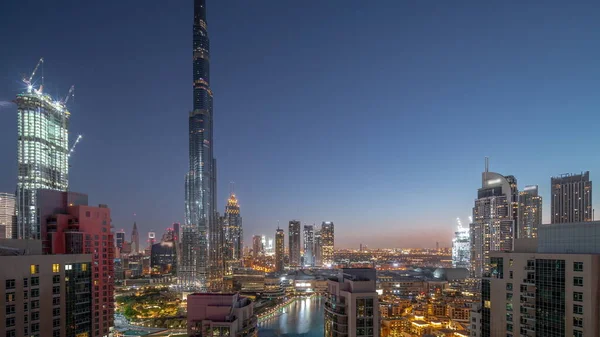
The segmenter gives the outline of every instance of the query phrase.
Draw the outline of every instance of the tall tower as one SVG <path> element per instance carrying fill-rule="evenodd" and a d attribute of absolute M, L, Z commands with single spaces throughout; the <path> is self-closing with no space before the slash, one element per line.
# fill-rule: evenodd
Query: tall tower
<path fill-rule="evenodd" d="M 131 235 L 131 250 L 132 254 L 136 254 L 140 252 L 139 239 L 139 235 L 136 222 L 134 222 L 133 229 Z"/>
<path fill-rule="evenodd" d="M 291 220 L 289 223 L 288 235 L 289 239 L 289 262 L 290 266 L 297 267 L 301 265 L 300 260 L 301 240 L 301 236 L 300 221 L 295 220 Z"/>
<path fill-rule="evenodd" d="M 321 228 L 321 244 L 322 254 L 321 252 L 323 266 L 330 267 L 334 264 L 334 222 L 323 222 Z"/>
<path fill-rule="evenodd" d="M 538 185 L 532 185 L 530 186 L 526 186 L 523 191 L 519 192 L 518 226 L 517 234 L 517 238 L 537 238 L 537 231 L 542 222 L 542 198 L 538 193 Z"/>
<path fill-rule="evenodd" d="M 13 232 L 13 219 L 15 215 L 15 203 L 16 201 L 15 194 L 10 193 L 6 193 L 0 192 L 0 230 L 4 230 L 4 232 L 0 233 L 0 237 L 5 238 L 12 238 Z"/>
<path fill-rule="evenodd" d="M 216 214 L 216 161 L 213 155 L 213 94 L 210 88 L 209 63 L 210 50 L 206 19 L 206 7 L 205 0 L 194 0 L 193 43 L 193 109 L 189 114 L 189 169 L 185 181 L 185 222 L 182 239 L 182 253 L 179 270 L 179 281 L 184 287 L 202 291 L 209 291 L 211 280 L 217 283 L 223 266 L 218 265 L 220 226 Z"/>
<path fill-rule="evenodd" d="M 225 209 L 225 221 L 223 231 L 223 258 L 225 265 L 225 273 L 228 275 L 232 275 L 234 267 L 241 267 L 240 262 L 243 256 L 243 243 L 242 218 L 240 214 L 240 209 L 238 201 L 235 194 L 231 193 Z"/>
<path fill-rule="evenodd" d="M 455 231 L 455 235 L 452 241 L 452 266 L 455 268 L 463 268 L 470 269 L 470 254 L 471 250 L 470 241 L 469 228 L 463 227 L 461 222 L 459 218 L 457 218 L 457 230 Z"/>
<path fill-rule="evenodd" d="M 275 268 L 276 272 L 283 272 L 284 268 L 284 245 L 285 237 L 283 229 L 278 228 L 275 235 Z"/>
<path fill-rule="evenodd" d="M 322 240 L 321 231 L 320 229 L 315 231 L 314 236 L 314 266 L 319 267 L 323 266 L 322 253 Z"/>
<path fill-rule="evenodd" d="M 304 266 L 308 266 L 310 267 L 314 266 L 314 225 L 305 225 L 304 228 Z"/>
<path fill-rule="evenodd" d="M 566 174 L 556 177 L 551 177 L 551 223 L 568 223 L 589 221 L 593 221 L 592 200 L 592 182 L 589 177 L 589 171 L 579 174 Z"/>

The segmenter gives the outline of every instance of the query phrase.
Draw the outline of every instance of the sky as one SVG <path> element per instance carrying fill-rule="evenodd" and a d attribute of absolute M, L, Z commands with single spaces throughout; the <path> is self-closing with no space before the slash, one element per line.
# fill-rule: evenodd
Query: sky
<path fill-rule="evenodd" d="M 288 220 L 297 219 L 308 224 L 334 221 L 337 247 L 420 247 L 449 246 L 458 216 L 466 223 L 480 184 L 485 155 L 490 157 L 490 171 L 517 176 L 519 188 L 537 183 L 544 200 L 544 222 L 549 222 L 549 177 L 589 170 L 593 181 L 600 175 L 599 137 L 600 77 L 600 2 L 594 1 L 463 1 L 332 0 L 328 1 L 232 0 L 207 0 L 209 34 L 211 41 L 211 86 L 214 92 L 215 153 L 218 163 L 218 208 L 222 213 L 232 180 L 240 203 L 245 241 L 249 246 L 253 234 L 273 236 L 278 224 L 287 230 Z M 75 100 L 71 102 L 71 139 L 84 135 L 71 160 L 70 189 L 90 194 L 90 204 L 109 204 L 115 229 L 130 232 L 135 220 L 143 234 L 152 229 L 159 235 L 174 222 L 184 221 L 184 176 L 188 167 L 188 113 L 192 105 L 192 1 L 58 1 L 9 0 L 0 10 L 0 191 L 14 192 L 16 184 L 16 106 L 9 103 L 22 88 L 21 75 L 32 71 L 39 58 L 44 57 L 45 90 L 56 97 L 65 96 L 70 86 L 75 85 Z M 596 191 L 595 209 L 600 199 Z"/>

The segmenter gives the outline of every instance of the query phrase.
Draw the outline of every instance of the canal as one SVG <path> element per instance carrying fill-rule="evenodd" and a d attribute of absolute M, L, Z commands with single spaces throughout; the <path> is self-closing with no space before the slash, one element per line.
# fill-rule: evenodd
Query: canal
<path fill-rule="evenodd" d="M 259 322 L 259 336 L 264 337 L 286 336 L 291 337 L 322 337 L 324 330 L 324 301 L 321 297 L 315 296 L 311 298 L 299 299 L 288 306 L 276 316 Z"/>

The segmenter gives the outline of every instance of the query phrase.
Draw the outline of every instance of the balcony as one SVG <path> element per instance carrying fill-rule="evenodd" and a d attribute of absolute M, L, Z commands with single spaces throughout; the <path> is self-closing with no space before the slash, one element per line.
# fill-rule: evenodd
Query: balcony
<path fill-rule="evenodd" d="M 526 284 L 535 284 L 535 279 L 523 279 L 523 283 Z"/>
<path fill-rule="evenodd" d="M 344 309 L 342 308 L 338 308 L 336 304 L 336 308 L 333 308 L 329 302 L 326 302 L 324 307 L 326 311 L 327 311 L 334 315 L 338 315 L 347 316 Z"/>

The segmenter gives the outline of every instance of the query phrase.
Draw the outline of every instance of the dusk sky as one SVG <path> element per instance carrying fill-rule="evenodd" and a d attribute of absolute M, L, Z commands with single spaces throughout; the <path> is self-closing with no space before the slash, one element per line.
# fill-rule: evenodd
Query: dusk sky
<path fill-rule="evenodd" d="M 292 218 L 309 224 L 334 221 L 337 247 L 420 247 L 449 246 L 457 216 L 467 223 L 481 179 L 485 155 L 490 157 L 490 170 L 517 177 L 519 188 L 537 183 L 544 199 L 544 222 L 549 222 L 550 176 L 589 170 L 596 185 L 594 208 L 600 203 L 600 157 L 598 153 L 600 113 L 600 1 L 415 1 L 381 0 L 280 1 L 207 0 L 209 33 L 211 41 L 211 86 L 214 92 L 215 144 L 218 172 L 218 209 L 222 213 L 232 180 L 240 202 L 246 246 L 254 234 L 274 235 L 278 220 L 284 229 Z M 91 204 L 106 203 L 111 207 L 114 229 L 126 228 L 128 235 L 135 220 L 143 236 L 153 228 L 159 237 L 172 222 L 184 222 L 184 177 L 188 167 L 188 113 L 192 106 L 192 1 L 56 1 L 8 0 L 0 9 L 0 192 L 16 191 L 16 105 L 9 103 L 22 88 L 21 74 L 30 73 L 40 57 L 44 57 L 45 91 L 62 98 L 73 83 L 76 87 L 71 109 L 71 143 L 79 133 L 84 136 L 71 159 L 70 190 L 89 193 Z"/>

